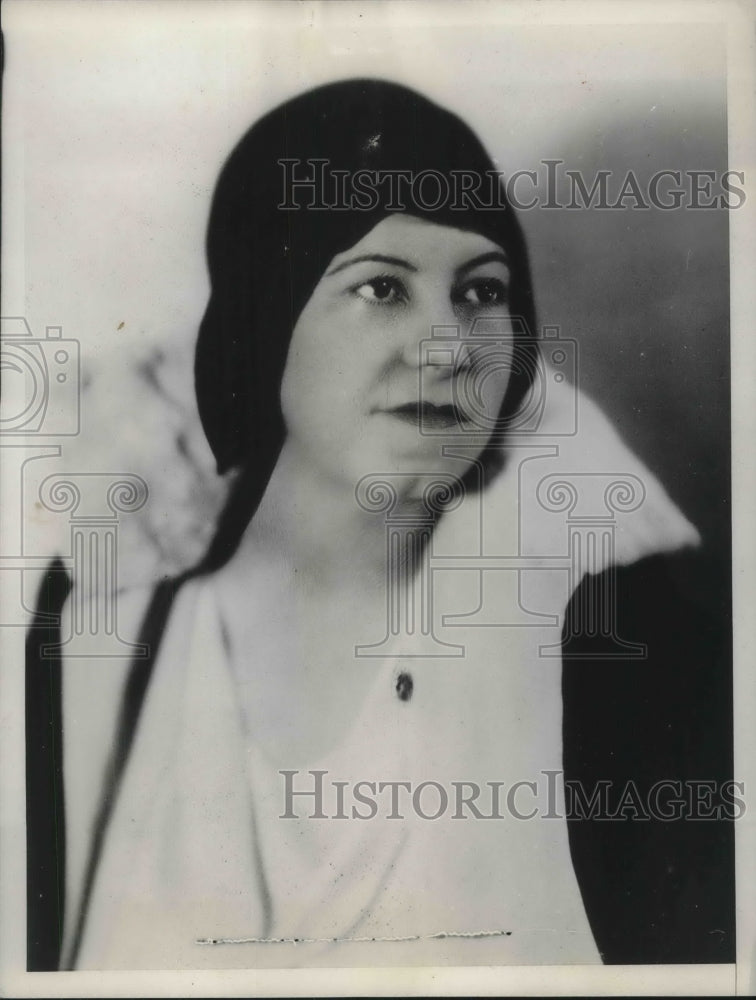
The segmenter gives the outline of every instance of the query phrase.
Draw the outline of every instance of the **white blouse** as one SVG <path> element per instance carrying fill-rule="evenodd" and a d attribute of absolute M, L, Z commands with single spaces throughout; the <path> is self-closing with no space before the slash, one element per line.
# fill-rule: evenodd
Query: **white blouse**
<path fill-rule="evenodd" d="M 225 645 L 214 577 L 185 583 L 172 609 L 105 842 L 84 927 L 78 969 L 170 969 L 310 966 L 580 964 L 600 962 L 573 870 L 563 812 L 560 637 L 563 610 L 578 579 L 565 568 L 570 536 L 564 513 L 532 501 L 549 476 L 595 483 L 604 469 L 637 477 L 643 484 L 644 504 L 616 517 L 615 550 L 594 559 L 593 571 L 697 542 L 696 532 L 590 402 L 581 396 L 582 434 L 548 453 L 543 436 L 532 461 L 511 462 L 490 488 L 442 518 L 432 542 L 435 635 L 463 650 L 458 656 L 423 656 L 422 635 L 400 636 L 384 658 L 366 661 L 373 675 L 360 704 L 342 706 L 349 723 L 336 745 L 309 763 L 273 758 L 255 740 Z M 64 724 L 69 886 L 66 931 L 68 953 L 79 902 L 91 820 L 98 798 L 107 746 L 125 673 L 80 662 L 64 665 Z M 525 572 L 452 564 L 454 556 L 472 552 L 531 559 Z M 562 425 L 555 394 L 553 426 Z"/>

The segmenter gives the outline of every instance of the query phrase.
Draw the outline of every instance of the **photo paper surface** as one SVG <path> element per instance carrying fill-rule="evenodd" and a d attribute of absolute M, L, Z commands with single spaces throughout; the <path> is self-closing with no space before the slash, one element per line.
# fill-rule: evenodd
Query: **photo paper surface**
<path fill-rule="evenodd" d="M 4 4 L 2 419 L 3 978 L 11 995 L 275 994 L 749 993 L 756 931 L 747 886 L 755 868 L 750 803 L 753 707 L 749 485 L 753 485 L 751 347 L 753 12 L 747 5 L 442 3 L 121 3 Z"/>

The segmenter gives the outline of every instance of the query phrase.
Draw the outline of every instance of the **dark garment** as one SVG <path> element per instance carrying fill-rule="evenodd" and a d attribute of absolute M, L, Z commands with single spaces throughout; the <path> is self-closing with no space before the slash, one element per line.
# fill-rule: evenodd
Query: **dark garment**
<path fill-rule="evenodd" d="M 71 584 L 63 564 L 57 560 L 51 564 L 40 587 L 35 618 L 28 635 L 26 650 L 27 944 L 27 971 L 54 971 L 60 968 L 63 928 L 65 872 L 65 841 L 61 698 L 61 657 L 45 646 L 60 643 L 60 614 Z M 155 589 L 140 629 L 138 644 L 147 647 L 147 656 L 132 663 L 119 710 L 117 731 L 107 771 L 107 791 L 96 817 L 74 947 L 76 951 L 107 828 L 172 603 L 185 577 L 164 579 Z"/>
<path fill-rule="evenodd" d="M 737 811 L 721 792 L 733 776 L 732 673 L 729 577 L 713 561 L 693 552 L 667 557 L 653 557 L 616 572 L 618 634 L 622 639 L 640 641 L 648 646 L 645 660 L 612 660 L 604 657 L 605 640 L 582 635 L 563 647 L 583 654 L 575 659 L 565 656 L 563 664 L 564 782 L 580 782 L 584 793 L 582 816 L 590 815 L 584 804 L 601 781 L 610 783 L 607 793 L 611 813 L 625 801 L 625 815 L 651 818 L 574 818 L 567 820 L 571 853 L 591 928 L 604 961 L 609 964 L 656 963 L 718 963 L 735 961 L 734 832 L 732 817 Z M 597 599 L 606 581 L 588 577 L 570 603 L 567 628 L 579 600 Z M 678 786 L 687 802 L 684 819 L 658 819 L 660 809 L 672 816 Z M 682 784 L 663 787 L 656 804 L 650 790 L 661 780 Z M 731 819 L 691 818 L 691 814 L 705 816 L 718 809 Z M 713 795 L 701 784 L 696 794 L 696 782 L 713 784 Z"/>
<path fill-rule="evenodd" d="M 606 964 L 695 963 L 733 962 L 735 958 L 734 875 L 734 833 L 732 819 L 638 819 L 649 803 L 649 790 L 659 781 L 679 781 L 689 797 L 695 781 L 716 783 L 716 793 L 699 792 L 699 813 L 721 806 L 731 818 L 734 806 L 721 795 L 722 783 L 733 779 L 730 579 L 707 558 L 695 553 L 646 559 L 609 576 L 587 577 L 574 594 L 566 615 L 563 670 L 565 783 L 580 786 L 585 804 L 602 781 L 608 799 L 595 815 L 575 801 L 568 823 L 571 854 L 587 915 L 602 958 Z M 65 845 L 63 837 L 60 693 L 60 660 L 40 657 L 40 645 L 58 641 L 59 631 L 48 616 L 58 616 L 70 584 L 61 564 L 52 565 L 40 591 L 37 615 L 27 643 L 27 746 L 28 970 L 41 971 L 58 968 L 63 907 Z M 110 766 L 112 792 L 99 813 L 87 880 L 91 883 L 115 794 L 158 647 L 180 580 L 165 580 L 156 590 L 138 640 L 150 646 L 150 658 L 134 662 L 120 713 L 119 730 Z M 617 599 L 617 635 L 648 647 L 645 659 L 615 660 L 602 633 L 587 626 L 586 606 L 598 612 L 613 593 Z M 629 818 L 607 819 L 624 803 Z M 670 807 L 669 794 L 658 797 L 661 808 Z"/>
<path fill-rule="evenodd" d="M 59 615 L 70 589 L 70 581 L 62 562 L 55 560 L 47 570 L 39 591 L 36 613 L 27 636 L 25 688 L 27 875 L 27 967 L 29 971 L 57 970 L 62 939 L 65 892 L 65 825 L 62 760 L 61 661 L 59 653 L 44 658 L 45 646 L 60 643 Z"/>

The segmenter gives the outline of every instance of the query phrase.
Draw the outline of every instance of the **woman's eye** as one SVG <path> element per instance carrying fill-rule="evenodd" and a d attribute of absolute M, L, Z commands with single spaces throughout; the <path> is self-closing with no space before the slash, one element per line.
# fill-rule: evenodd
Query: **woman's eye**
<path fill-rule="evenodd" d="M 406 300 L 407 295 L 403 285 L 396 279 L 389 277 L 377 277 L 356 286 L 353 290 L 359 297 L 369 302 L 379 304 L 390 304 Z"/>
<path fill-rule="evenodd" d="M 467 305 L 484 306 L 505 304 L 507 300 L 507 287 L 500 279 L 490 278 L 488 279 L 479 279 L 465 286 L 459 293 L 459 301 Z"/>

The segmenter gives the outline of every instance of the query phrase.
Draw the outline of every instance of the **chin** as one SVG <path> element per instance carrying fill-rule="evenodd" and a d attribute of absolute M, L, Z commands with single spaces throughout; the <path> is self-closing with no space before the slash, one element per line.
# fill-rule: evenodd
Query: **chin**
<path fill-rule="evenodd" d="M 450 457 L 442 455 L 439 440 L 425 440 L 416 447 L 399 449 L 387 447 L 377 448 L 361 453 L 359 461 L 350 463 L 349 478 L 353 488 L 367 476 L 385 478 L 390 482 L 394 476 L 399 482 L 391 482 L 394 487 L 406 487 L 413 493 L 422 494 L 423 483 L 427 483 L 429 476 L 452 476 L 460 480 L 473 464 L 473 457 Z M 413 477 L 417 477 L 414 484 Z"/>

